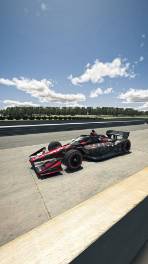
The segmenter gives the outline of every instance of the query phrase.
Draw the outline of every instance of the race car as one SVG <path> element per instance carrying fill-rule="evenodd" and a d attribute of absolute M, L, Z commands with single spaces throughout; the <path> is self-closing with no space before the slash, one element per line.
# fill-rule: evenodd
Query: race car
<path fill-rule="evenodd" d="M 72 171 L 78 170 L 81 166 L 83 160 L 99 161 L 119 155 L 125 154 L 130 152 L 131 147 L 131 143 L 129 139 L 129 132 L 117 131 L 112 130 L 108 130 L 105 135 L 98 135 L 93 129 L 89 135 L 82 135 L 68 143 L 63 145 L 57 141 L 53 141 L 49 143 L 48 148 L 44 147 L 33 153 L 29 156 L 29 160 L 36 173 L 38 177 L 48 176 L 63 170 L 63 165 L 66 166 L 67 170 Z"/>

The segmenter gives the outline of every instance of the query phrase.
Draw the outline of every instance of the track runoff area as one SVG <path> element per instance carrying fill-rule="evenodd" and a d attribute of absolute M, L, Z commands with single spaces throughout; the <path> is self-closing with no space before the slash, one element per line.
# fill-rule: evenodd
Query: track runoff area
<path fill-rule="evenodd" d="M 1 188 L 0 193 L 0 246 L 22 234 L 62 213 L 110 186 L 133 174 L 147 166 L 148 162 L 148 125 L 143 125 L 125 126 L 105 128 L 96 128 L 97 133 L 104 133 L 108 129 L 113 129 L 126 131 L 130 131 L 130 138 L 132 145 L 131 153 L 127 155 L 117 157 L 99 162 L 83 162 L 83 166 L 81 170 L 71 173 L 63 171 L 57 175 L 43 179 L 38 179 L 33 170 L 31 170 L 28 160 L 28 156 L 34 151 L 45 145 L 47 146 L 50 141 L 55 140 L 61 141 L 61 143 L 65 143 L 82 134 L 86 134 L 90 133 L 90 129 L 70 131 L 23 135 L 0 137 L 0 184 Z"/>

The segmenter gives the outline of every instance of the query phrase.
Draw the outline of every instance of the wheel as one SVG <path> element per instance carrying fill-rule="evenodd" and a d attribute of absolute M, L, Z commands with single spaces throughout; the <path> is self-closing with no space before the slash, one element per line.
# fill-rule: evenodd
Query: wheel
<path fill-rule="evenodd" d="M 130 140 L 127 140 L 123 142 L 122 146 L 122 150 L 124 153 L 128 153 L 129 152 L 131 147 L 131 143 Z"/>
<path fill-rule="evenodd" d="M 80 168 L 82 163 L 82 158 L 83 160 L 81 152 L 77 150 L 72 150 L 74 149 L 70 150 L 66 153 L 64 158 L 63 163 L 67 168 L 68 169 L 72 171 L 76 170 Z"/>
<path fill-rule="evenodd" d="M 56 141 L 53 141 L 49 143 L 48 147 L 48 151 L 50 151 L 62 146 L 60 142 Z"/>

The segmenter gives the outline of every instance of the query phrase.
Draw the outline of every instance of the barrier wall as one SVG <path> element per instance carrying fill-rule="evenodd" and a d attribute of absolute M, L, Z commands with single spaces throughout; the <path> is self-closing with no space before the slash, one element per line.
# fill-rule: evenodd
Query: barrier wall
<path fill-rule="evenodd" d="M 73 122 L 67 121 L 62 122 L 56 121 L 50 122 L 45 121 L 38 124 L 39 123 L 34 123 L 34 121 L 26 124 L 24 122 L 26 121 L 22 121 L 22 123 L 15 122 L 15 120 L 10 126 L 10 122 L 11 121 L 7 122 L 6 120 L 5 125 L 0 125 L 0 136 L 15 135 L 27 134 L 36 133 L 41 133 L 59 131 L 65 131 L 83 129 L 88 129 L 106 127 L 119 126 L 138 125 L 143 124 L 148 121 L 146 120 L 140 119 L 142 120 L 128 120 L 122 121 L 124 120 L 118 121 L 84 121 L 79 121 L 81 122 L 75 121 L 71 121 Z M 8 126 L 7 123 L 9 124 Z"/>

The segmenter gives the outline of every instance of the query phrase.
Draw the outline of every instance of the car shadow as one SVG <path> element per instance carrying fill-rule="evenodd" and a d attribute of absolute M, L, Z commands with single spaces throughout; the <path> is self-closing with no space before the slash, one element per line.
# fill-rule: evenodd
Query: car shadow
<path fill-rule="evenodd" d="M 81 167 L 77 169 L 71 170 L 67 168 L 64 170 L 66 173 L 74 173 L 78 171 L 81 171 L 83 169 L 82 165 Z"/>
<path fill-rule="evenodd" d="M 87 162 L 91 162 L 89 163 L 93 162 L 97 163 L 98 162 L 102 162 L 112 159 L 122 156 L 126 156 L 133 153 L 131 152 L 133 151 L 130 151 L 126 153 L 121 153 L 119 156 L 119 154 L 111 156 L 106 157 L 108 156 L 105 157 L 105 156 L 100 159 L 96 160 L 98 159 L 95 160 L 94 158 L 94 160 L 90 158 L 90 159 L 85 158 L 84 160 Z"/>
<path fill-rule="evenodd" d="M 63 173 L 59 171 L 60 172 L 56 172 L 52 174 L 39 177 L 37 174 L 37 176 L 39 180 L 43 180 L 54 177 L 63 176 Z"/>

